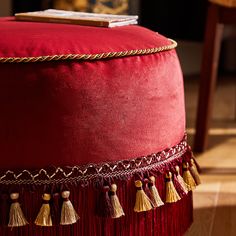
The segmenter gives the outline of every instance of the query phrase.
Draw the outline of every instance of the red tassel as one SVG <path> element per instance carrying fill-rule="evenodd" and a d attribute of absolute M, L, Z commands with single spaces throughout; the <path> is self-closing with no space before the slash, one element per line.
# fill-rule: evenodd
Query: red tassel
<path fill-rule="evenodd" d="M 53 225 L 59 225 L 60 223 L 60 207 L 61 209 L 60 204 L 60 194 L 58 193 L 54 193 L 52 196 L 52 203 L 51 210 L 51 214 Z"/>
<path fill-rule="evenodd" d="M 189 192 L 187 191 L 186 193 L 186 189 L 184 189 L 180 182 L 178 180 L 176 175 L 174 173 L 173 178 L 173 182 L 176 190 L 181 198 L 182 198 Z"/>
<path fill-rule="evenodd" d="M 10 195 L 2 193 L 0 197 L 1 197 L 0 206 L 0 221 L 1 225 L 5 225 L 4 226 L 8 225 L 9 212 L 10 208 L 9 200 L 9 196 Z"/>
<path fill-rule="evenodd" d="M 103 186 L 101 193 L 100 191 L 100 196 L 99 196 L 96 208 L 97 208 L 97 214 L 102 217 L 112 217 L 114 215 L 113 210 L 112 204 L 111 203 L 110 198 L 108 192 L 109 194 L 109 186 Z"/>

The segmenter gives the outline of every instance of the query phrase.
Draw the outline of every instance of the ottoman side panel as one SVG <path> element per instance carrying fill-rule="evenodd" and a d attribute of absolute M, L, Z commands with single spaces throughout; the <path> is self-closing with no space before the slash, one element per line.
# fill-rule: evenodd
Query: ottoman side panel
<path fill-rule="evenodd" d="M 157 152 L 177 144 L 183 138 L 185 127 L 185 117 L 183 87 L 182 74 L 176 54 L 173 50 L 156 54 L 90 62 L 63 62 L 23 64 L 1 64 L 0 91 L 0 146 L 2 159 L 0 164 L 2 168 L 27 168 L 44 167 L 50 165 L 60 166 L 85 164 L 89 161 L 95 163 L 106 161 L 129 159 Z"/>

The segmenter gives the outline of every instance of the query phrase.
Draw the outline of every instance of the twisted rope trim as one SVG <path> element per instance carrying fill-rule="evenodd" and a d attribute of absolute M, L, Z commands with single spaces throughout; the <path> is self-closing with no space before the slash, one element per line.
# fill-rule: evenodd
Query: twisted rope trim
<path fill-rule="evenodd" d="M 90 164 L 85 166 L 78 166 L 61 168 L 61 167 L 36 170 L 34 171 L 24 170 L 20 172 L 15 172 L 11 170 L 7 170 L 6 172 L 1 174 L 0 179 L 0 185 L 15 185 L 13 184 L 22 185 L 30 185 L 32 184 L 37 185 L 52 184 L 75 183 L 83 182 L 83 185 L 87 185 L 89 183 L 93 180 L 109 179 L 113 178 L 126 179 L 136 174 L 141 174 L 148 171 L 156 170 L 162 173 L 166 171 L 166 165 L 168 165 L 174 161 L 178 161 L 186 153 L 189 148 L 186 141 L 186 135 L 181 142 L 175 146 L 161 152 L 129 160 L 125 160 L 109 163 L 94 164 Z"/>
<path fill-rule="evenodd" d="M 96 54 L 68 54 L 44 56 L 32 57 L 0 57 L 0 63 L 23 63 L 44 62 L 55 61 L 78 60 L 84 60 L 82 61 L 90 60 L 90 61 L 94 60 L 98 60 L 110 58 L 117 58 L 129 56 L 141 55 L 145 55 L 152 54 L 156 53 L 173 49 L 177 47 L 177 42 L 171 39 L 169 39 L 171 43 L 170 45 L 163 46 L 154 48 L 144 49 L 131 50 L 116 52 L 108 52 Z"/>

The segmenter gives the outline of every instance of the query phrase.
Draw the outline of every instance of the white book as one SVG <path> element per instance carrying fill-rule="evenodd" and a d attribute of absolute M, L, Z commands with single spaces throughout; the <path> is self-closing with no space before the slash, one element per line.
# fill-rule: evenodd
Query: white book
<path fill-rule="evenodd" d="M 15 16 L 16 20 L 27 21 L 45 22 L 58 23 L 75 24 L 91 26 L 106 27 L 125 26 L 123 25 L 137 24 L 138 19 L 138 15 L 120 15 L 104 14 L 90 13 L 70 11 L 50 9 L 47 9 L 49 10 L 30 12 L 23 13 L 19 13 L 15 14 Z"/>

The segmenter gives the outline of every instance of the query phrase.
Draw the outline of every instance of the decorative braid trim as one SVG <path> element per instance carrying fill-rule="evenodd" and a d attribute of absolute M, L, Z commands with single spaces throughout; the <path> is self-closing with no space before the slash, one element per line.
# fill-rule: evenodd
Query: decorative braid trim
<path fill-rule="evenodd" d="M 169 39 L 171 43 L 170 45 L 163 46 L 154 48 L 130 50 L 117 52 L 108 52 L 96 54 L 73 54 L 51 55 L 46 56 L 30 57 L 0 57 L 0 63 L 21 63 L 42 62 L 57 61 L 76 60 L 80 60 L 84 61 L 88 60 L 92 61 L 93 60 L 98 60 L 110 58 L 117 58 L 130 56 L 141 55 L 145 55 L 157 53 L 164 51 L 167 51 L 173 49 L 177 47 L 177 43 L 173 40 Z"/>
<path fill-rule="evenodd" d="M 75 183 L 80 183 L 84 185 L 88 185 L 92 182 L 100 181 L 104 179 L 106 180 L 115 179 L 128 179 L 136 175 L 141 175 L 148 172 L 152 171 L 156 171 L 160 173 L 166 173 L 166 169 L 170 169 L 169 165 L 173 162 L 180 162 L 183 156 L 189 149 L 186 140 L 186 135 L 180 143 L 173 147 L 165 150 L 161 152 L 129 160 L 124 160 L 115 162 L 96 164 L 91 164 L 84 166 L 78 166 L 61 168 L 61 167 L 36 170 L 35 171 L 25 170 L 19 172 L 10 170 L 0 173 L 0 185 L 32 185 L 30 184 L 39 185 L 52 184 Z"/>

